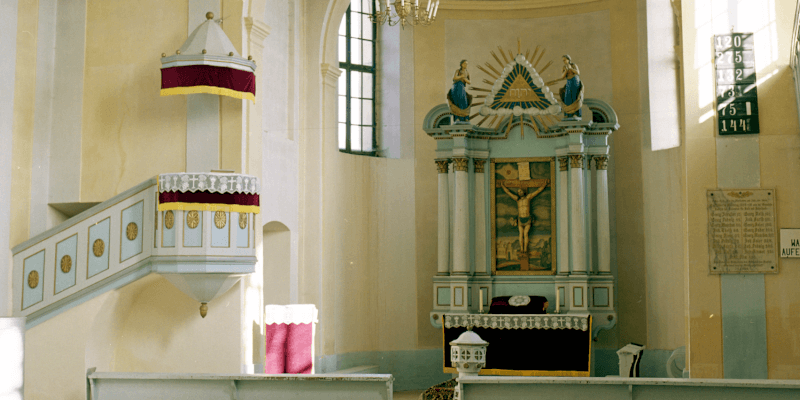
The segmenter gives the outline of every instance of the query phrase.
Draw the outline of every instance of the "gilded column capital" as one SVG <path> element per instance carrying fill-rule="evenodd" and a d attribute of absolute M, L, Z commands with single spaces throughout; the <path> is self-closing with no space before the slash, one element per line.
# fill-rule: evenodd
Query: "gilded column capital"
<path fill-rule="evenodd" d="M 444 173 L 444 174 L 448 173 L 449 166 L 450 160 L 448 159 L 436 159 L 435 162 L 437 166 L 438 173 Z"/>
<path fill-rule="evenodd" d="M 473 159 L 475 173 L 484 173 L 485 164 L 486 160 L 484 159 Z"/>
<path fill-rule="evenodd" d="M 593 157 L 595 161 L 597 171 L 598 170 L 607 170 L 608 164 L 608 156 L 603 155 L 601 156 L 595 156 Z"/>
<path fill-rule="evenodd" d="M 468 163 L 469 159 L 465 157 L 463 158 L 453 158 L 453 162 L 455 163 L 455 171 L 464 171 L 464 172 L 468 171 Z"/>
<path fill-rule="evenodd" d="M 564 156 L 562 157 L 558 157 L 559 165 L 559 170 L 562 171 L 567 171 L 568 169 L 568 157 Z"/>
<path fill-rule="evenodd" d="M 585 158 L 583 154 L 570 154 L 569 156 L 570 160 L 570 164 L 571 168 L 575 169 L 576 168 L 583 168 L 584 166 L 584 158 Z"/>

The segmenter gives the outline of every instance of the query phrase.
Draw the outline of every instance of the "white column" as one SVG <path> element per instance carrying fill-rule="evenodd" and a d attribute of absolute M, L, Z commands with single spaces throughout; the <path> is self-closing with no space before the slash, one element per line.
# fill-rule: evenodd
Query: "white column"
<path fill-rule="evenodd" d="M 584 163 L 585 156 L 582 154 L 570 154 L 570 178 L 571 180 L 569 201 L 570 203 L 570 229 L 571 233 L 570 248 L 572 263 L 572 274 L 586 274 L 586 244 L 585 231 L 584 208 L 584 187 L 583 183 Z"/>
<path fill-rule="evenodd" d="M 558 221 L 557 264 L 558 274 L 569 274 L 569 227 L 568 176 L 568 157 L 558 157 L 559 165 L 559 174 L 557 184 L 557 215 Z"/>
<path fill-rule="evenodd" d="M 436 160 L 438 172 L 438 256 L 437 271 L 438 275 L 448 275 L 450 266 L 450 205 L 449 186 L 448 171 L 450 162 L 446 159 L 442 160 Z"/>
<path fill-rule="evenodd" d="M 448 160 L 449 162 L 448 172 L 449 206 L 449 230 L 450 234 L 449 255 L 449 271 L 453 272 L 454 248 L 454 238 L 453 234 L 455 231 L 454 227 L 455 215 L 455 165 L 452 160 Z"/>
<path fill-rule="evenodd" d="M 609 216 L 608 181 L 607 172 L 608 156 L 604 155 L 594 157 L 596 165 L 596 186 L 597 218 L 598 263 L 598 272 L 601 274 L 610 274 L 610 239 Z"/>
<path fill-rule="evenodd" d="M 485 184 L 484 180 L 485 178 L 484 169 L 486 160 L 482 159 L 473 159 L 474 167 L 475 205 L 475 270 L 476 274 L 490 274 L 489 265 L 486 261 L 486 239 Z"/>
<path fill-rule="evenodd" d="M 465 275 L 469 273 L 469 261 L 468 257 L 469 243 L 469 219 L 468 178 L 468 157 L 453 158 L 455 173 L 455 199 L 453 243 L 453 274 L 460 275 Z"/>

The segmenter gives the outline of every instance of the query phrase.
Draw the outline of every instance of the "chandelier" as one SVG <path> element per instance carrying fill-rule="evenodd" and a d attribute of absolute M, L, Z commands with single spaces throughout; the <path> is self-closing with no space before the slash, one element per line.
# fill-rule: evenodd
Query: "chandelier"
<path fill-rule="evenodd" d="M 388 0 L 370 0 L 370 19 L 373 23 L 380 24 L 388 23 L 389 27 L 400 23 L 403 28 L 407 25 L 417 25 L 426 26 L 431 24 L 435 19 L 439 4 L 439 0 L 428 0 L 426 8 L 419 8 L 419 0 L 396 0 L 392 3 Z"/>

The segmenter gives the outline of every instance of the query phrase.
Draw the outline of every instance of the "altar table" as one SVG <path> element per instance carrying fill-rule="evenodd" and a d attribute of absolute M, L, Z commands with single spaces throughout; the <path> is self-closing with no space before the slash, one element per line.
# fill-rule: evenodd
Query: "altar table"
<path fill-rule="evenodd" d="M 450 361 L 450 343 L 471 326 L 473 331 L 489 344 L 487 350 L 486 365 L 479 375 L 559 376 L 590 377 L 591 353 L 591 315 L 585 314 L 445 314 L 443 326 L 444 354 L 444 373 L 458 373 Z"/>

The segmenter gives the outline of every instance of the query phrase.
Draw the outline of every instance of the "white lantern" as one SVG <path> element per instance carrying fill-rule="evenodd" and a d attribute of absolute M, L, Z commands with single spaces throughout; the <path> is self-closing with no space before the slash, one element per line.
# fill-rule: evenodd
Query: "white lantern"
<path fill-rule="evenodd" d="M 450 342 L 451 348 L 451 363 L 458 371 L 460 375 L 469 376 L 476 376 L 485 365 L 486 359 L 486 351 L 489 343 L 480 338 L 480 336 L 470 330 L 463 333 L 455 340 Z"/>

